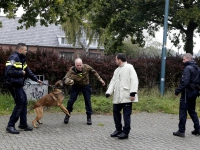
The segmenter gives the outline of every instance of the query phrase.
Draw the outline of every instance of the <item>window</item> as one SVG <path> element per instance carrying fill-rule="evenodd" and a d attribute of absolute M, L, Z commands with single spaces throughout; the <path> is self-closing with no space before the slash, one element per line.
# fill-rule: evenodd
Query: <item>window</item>
<path fill-rule="evenodd" d="M 74 57 L 74 52 L 60 52 L 59 55 L 60 58 L 67 59 L 73 59 Z"/>
<path fill-rule="evenodd" d="M 68 43 L 68 42 L 65 36 L 57 36 L 58 44 L 60 46 L 68 47 L 72 47 L 73 45 Z"/>
<path fill-rule="evenodd" d="M 91 46 L 96 47 L 98 46 L 98 43 L 97 38 L 93 38 L 92 43 L 91 41 Z"/>
<path fill-rule="evenodd" d="M 100 56 L 100 54 L 98 53 L 89 53 L 89 57 L 94 58 L 99 58 Z"/>
<path fill-rule="evenodd" d="M 66 39 L 67 38 L 63 37 L 61 39 L 61 44 L 67 44 Z"/>

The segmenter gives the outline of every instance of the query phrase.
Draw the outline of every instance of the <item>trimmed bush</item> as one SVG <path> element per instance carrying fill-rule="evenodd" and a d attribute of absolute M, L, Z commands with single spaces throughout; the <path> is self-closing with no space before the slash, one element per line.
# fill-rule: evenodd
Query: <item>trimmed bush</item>
<path fill-rule="evenodd" d="M 56 52 L 43 49 L 39 49 L 35 52 L 28 51 L 27 56 L 27 62 L 30 69 L 37 75 L 44 75 L 46 80 L 48 80 L 49 84 L 53 84 L 58 80 L 63 78 L 69 69 L 70 67 L 74 65 L 74 60 L 68 60 L 59 58 Z M 153 88 L 159 86 L 160 78 L 161 62 L 161 58 L 157 56 L 155 57 L 142 55 L 142 56 L 136 58 L 132 57 L 128 57 L 128 63 L 132 63 L 138 75 L 139 81 L 139 88 Z M 114 55 L 110 56 L 106 56 L 98 58 L 83 57 L 83 63 L 87 64 L 91 66 L 96 70 L 106 83 L 106 86 L 102 87 L 100 82 L 96 80 L 96 78 L 91 75 L 91 80 L 92 90 L 94 94 L 100 94 L 105 92 L 110 81 L 117 66 L 115 62 L 115 56 Z M 165 83 L 166 89 L 170 89 L 170 88 L 178 86 L 181 76 L 183 68 L 182 61 L 182 57 L 177 55 L 176 57 L 171 56 L 167 57 L 166 62 L 166 68 Z M 4 50 L 0 48 L 0 75 L 1 73 L 0 82 L 2 86 L 4 82 L 3 80 L 6 60 L 10 54 L 11 54 L 12 50 Z M 200 64 L 199 58 L 196 58 L 197 63 Z"/>

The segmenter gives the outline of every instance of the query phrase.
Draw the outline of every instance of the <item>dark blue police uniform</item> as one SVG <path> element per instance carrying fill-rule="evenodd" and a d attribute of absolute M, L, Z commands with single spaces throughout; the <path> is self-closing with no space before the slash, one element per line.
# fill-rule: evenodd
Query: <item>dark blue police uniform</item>
<path fill-rule="evenodd" d="M 175 95 L 178 95 L 180 92 L 181 94 L 179 110 L 179 124 L 178 126 L 179 128 L 178 132 L 183 133 L 185 133 L 185 128 L 187 117 L 187 111 L 190 116 L 194 124 L 194 127 L 195 131 L 199 131 L 200 127 L 199 126 L 199 120 L 197 114 L 195 110 L 196 104 L 196 99 L 198 95 L 198 90 L 197 92 L 196 86 L 199 82 L 198 70 L 198 66 L 196 62 L 193 60 L 192 60 L 185 63 L 184 64 L 185 67 L 183 72 L 179 87 L 175 90 Z"/>
<path fill-rule="evenodd" d="M 14 127 L 15 129 L 15 124 L 18 120 L 20 118 L 19 128 L 25 128 L 28 126 L 27 123 L 27 98 L 26 94 L 23 89 L 25 79 L 29 77 L 29 78 L 36 82 L 39 80 L 38 79 L 28 67 L 27 68 L 26 60 L 25 56 L 17 52 L 14 52 L 8 59 L 7 63 L 6 61 L 5 78 L 6 84 L 15 102 L 15 106 L 9 121 L 7 127 Z M 23 69 L 26 73 L 26 75 L 23 74 Z"/>

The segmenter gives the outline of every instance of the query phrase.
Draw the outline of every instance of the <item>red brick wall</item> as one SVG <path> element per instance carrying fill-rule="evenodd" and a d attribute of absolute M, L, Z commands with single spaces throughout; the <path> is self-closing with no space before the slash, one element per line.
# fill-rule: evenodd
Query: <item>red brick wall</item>
<path fill-rule="evenodd" d="M 74 48 L 60 47 L 56 47 L 40 46 L 34 46 L 28 45 L 27 48 L 28 46 L 28 51 L 37 51 L 37 49 L 53 50 L 58 53 L 63 52 L 74 52 L 74 57 L 76 58 L 81 54 L 85 52 L 80 48 Z M 2 49 L 12 49 L 14 51 L 16 47 L 16 45 L 12 45 L 0 44 L 0 47 L 2 47 Z M 94 54 L 98 54 L 102 56 L 104 55 L 103 50 L 91 49 L 90 48 L 89 52 Z"/>

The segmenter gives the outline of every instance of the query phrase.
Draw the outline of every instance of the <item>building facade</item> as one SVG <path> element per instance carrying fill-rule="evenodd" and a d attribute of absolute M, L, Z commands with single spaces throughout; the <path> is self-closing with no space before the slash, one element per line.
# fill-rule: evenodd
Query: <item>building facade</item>
<path fill-rule="evenodd" d="M 27 30 L 23 28 L 24 29 L 17 30 L 17 26 L 21 26 L 22 25 L 18 23 L 19 18 L 17 17 L 14 19 L 9 19 L 4 16 L 0 16 L 0 22 L 2 22 L 2 28 L 0 28 L 0 47 L 2 47 L 2 49 L 10 49 L 15 50 L 16 45 L 19 43 L 24 43 L 28 46 L 28 51 L 36 51 L 39 49 L 50 50 L 54 50 L 61 57 L 67 58 L 71 58 L 73 59 L 79 57 L 85 53 L 81 46 L 78 44 L 73 45 L 68 43 L 65 37 L 66 37 L 64 32 L 61 28 L 61 25 L 57 25 L 57 26 L 53 24 L 49 25 L 48 27 L 42 26 L 38 23 L 35 27 L 31 27 Z M 105 48 L 101 47 L 98 48 L 98 44 L 97 39 L 93 39 L 93 42 L 91 43 L 89 47 L 89 51 L 88 55 L 91 57 L 96 57 L 103 56 L 104 54 L 104 49 Z"/>

